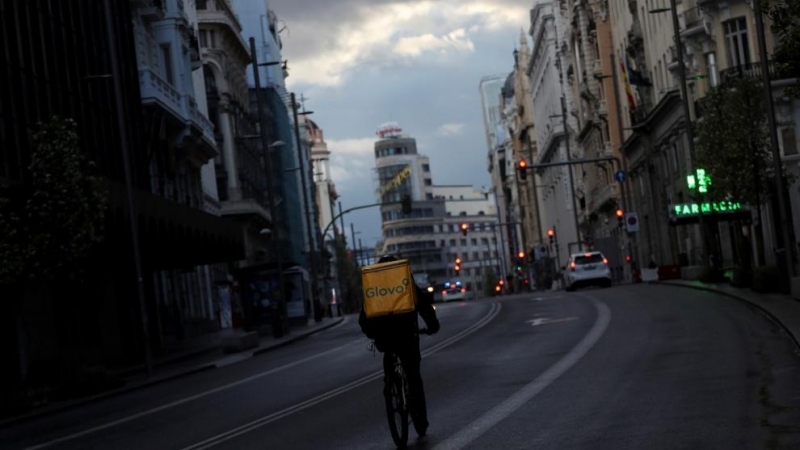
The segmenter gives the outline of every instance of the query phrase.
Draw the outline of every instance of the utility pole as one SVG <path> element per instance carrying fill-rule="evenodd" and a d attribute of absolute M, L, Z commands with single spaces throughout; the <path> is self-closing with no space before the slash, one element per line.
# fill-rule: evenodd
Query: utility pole
<path fill-rule="evenodd" d="M 285 318 L 286 299 L 283 272 L 283 255 L 279 243 L 278 245 L 280 228 L 277 224 L 279 215 L 277 210 L 274 193 L 275 185 L 274 181 L 275 173 L 272 164 L 271 149 L 268 143 L 267 129 L 268 125 L 263 110 L 263 101 L 258 67 L 259 67 L 254 39 L 252 36 L 249 40 L 254 77 L 257 111 L 260 127 L 260 139 L 262 147 L 262 155 L 264 159 L 267 173 L 268 187 L 267 191 L 272 225 L 271 246 L 272 253 L 276 259 L 279 284 L 279 309 L 281 316 Z M 274 329 L 272 334 L 281 335 L 289 328 L 284 326 L 284 321 L 280 320 L 272 323 L 280 323 L 281 330 L 277 333 Z"/>
<path fill-rule="evenodd" d="M 676 0 L 670 0 L 670 7 L 672 16 L 674 39 L 677 53 L 679 82 L 683 104 L 684 119 L 686 123 L 686 131 L 691 161 L 692 173 L 696 172 L 697 166 L 696 154 L 695 150 L 693 127 L 690 114 L 688 93 L 686 86 L 686 75 L 683 46 L 680 37 L 679 21 L 676 4 Z M 702 212 L 698 217 L 701 232 L 700 236 L 706 261 L 704 263 L 710 262 L 710 250 L 704 218 Z"/>
<path fill-rule="evenodd" d="M 126 200 L 126 207 L 131 229 L 131 242 L 134 261 L 134 268 L 136 280 L 136 287 L 142 332 L 145 369 L 149 377 L 152 373 L 152 357 L 150 345 L 150 338 L 149 323 L 144 292 L 144 285 L 137 220 L 133 198 L 133 190 L 130 169 L 128 142 L 124 113 L 121 82 L 121 77 L 119 72 L 116 33 L 113 23 L 110 0 L 105 0 L 104 4 L 110 59 L 118 131 L 120 136 L 120 146 L 122 155 Z"/>
<path fill-rule="evenodd" d="M 622 170 L 625 174 L 625 180 L 620 182 L 621 188 L 621 193 L 623 208 L 626 213 L 630 211 L 629 206 L 632 202 L 632 199 L 629 200 L 628 184 L 628 170 L 627 159 L 623 153 L 624 132 L 623 128 L 618 81 L 618 74 L 616 66 L 616 60 L 614 52 L 610 54 L 612 70 L 612 79 L 615 104 L 615 110 L 617 117 L 617 124 L 620 146 L 619 151 L 621 162 Z M 633 238 L 630 233 L 626 233 L 628 237 L 627 243 L 628 253 L 631 257 L 631 270 L 632 274 L 636 267 L 636 259 L 633 254 Z"/>
<path fill-rule="evenodd" d="M 567 120 L 566 97 L 564 86 L 563 73 L 561 59 L 562 55 L 560 50 L 557 46 L 556 54 L 559 59 L 557 61 L 561 91 L 560 104 L 561 102 L 561 115 L 563 131 L 566 145 L 566 158 L 567 162 L 571 162 L 570 137 L 570 132 Z M 567 168 L 569 177 L 570 189 L 570 196 L 572 205 L 574 224 L 576 233 L 576 237 L 579 253 L 583 249 L 577 211 L 577 206 L 575 202 L 575 198 L 574 177 L 572 167 Z M 558 46 L 557 30 L 555 44 Z"/>
<path fill-rule="evenodd" d="M 778 205 L 774 212 L 774 231 L 776 238 L 781 236 L 782 246 L 776 246 L 775 252 L 778 265 L 784 267 L 784 284 L 781 289 L 786 290 L 794 273 L 790 247 L 790 234 L 788 230 L 789 216 L 786 210 L 784 194 L 785 184 L 781 157 L 778 142 L 774 103 L 772 95 L 771 82 L 769 71 L 765 38 L 765 31 L 763 21 L 763 0 L 754 0 L 757 35 L 759 49 L 763 86 L 767 108 L 767 117 L 770 134 L 771 146 L 775 175 L 775 186 Z"/>
<path fill-rule="evenodd" d="M 294 124 L 295 138 L 298 151 L 299 166 L 301 177 L 301 188 L 303 201 L 304 217 L 307 223 L 308 254 L 311 279 L 311 296 L 312 314 L 316 323 L 322 320 L 318 295 L 318 284 L 316 266 L 316 251 L 313 239 L 313 218 L 310 218 L 312 209 L 308 199 L 308 192 L 306 180 L 305 155 L 300 138 L 298 116 L 296 98 L 294 93 L 291 93 L 291 101 Z"/>

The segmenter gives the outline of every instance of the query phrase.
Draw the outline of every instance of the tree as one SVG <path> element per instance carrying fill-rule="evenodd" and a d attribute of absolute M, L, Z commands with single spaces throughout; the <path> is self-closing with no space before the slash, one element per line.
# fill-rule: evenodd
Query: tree
<path fill-rule="evenodd" d="M 712 89 L 703 100 L 703 120 L 697 124 L 697 155 L 699 167 L 704 168 L 712 181 L 704 200 L 709 201 L 734 200 L 751 205 L 757 211 L 759 219 L 755 230 L 759 265 L 764 263 L 763 233 L 761 215 L 761 205 L 769 198 L 773 167 L 769 144 L 763 92 L 759 83 L 751 78 L 743 77 Z M 744 241 L 739 246 L 743 254 L 747 254 Z M 750 262 L 748 257 L 743 263 L 749 267 Z"/>
<path fill-rule="evenodd" d="M 777 38 L 777 43 L 773 57 L 778 74 L 783 78 L 791 77 L 796 78 L 800 77 L 800 3 L 796 0 L 786 0 L 777 3 L 770 8 L 769 15 L 772 22 L 771 27 L 773 33 Z M 786 88 L 786 94 L 796 97 L 800 97 L 800 90 L 796 87 Z"/>
<path fill-rule="evenodd" d="M 30 183 L 21 194 L 5 197 L 0 192 L 0 232 L 5 237 L 0 244 L 0 284 L 13 284 L 23 282 L 47 282 L 56 279 L 74 280 L 81 277 L 92 246 L 102 239 L 107 194 L 99 178 L 91 174 L 94 166 L 81 152 L 75 121 L 55 116 L 50 121 L 38 124 L 32 138 L 31 162 L 29 167 Z"/>

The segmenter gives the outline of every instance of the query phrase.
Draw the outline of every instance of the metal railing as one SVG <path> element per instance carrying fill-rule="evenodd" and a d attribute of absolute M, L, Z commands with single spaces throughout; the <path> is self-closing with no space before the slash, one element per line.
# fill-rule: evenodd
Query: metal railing
<path fill-rule="evenodd" d="M 731 67 L 720 72 L 720 83 L 729 83 L 741 78 L 752 78 L 760 81 L 762 76 L 762 71 L 760 62 L 755 62 Z M 770 77 L 772 80 L 779 79 L 779 77 L 773 61 L 768 61 L 768 68 Z"/>

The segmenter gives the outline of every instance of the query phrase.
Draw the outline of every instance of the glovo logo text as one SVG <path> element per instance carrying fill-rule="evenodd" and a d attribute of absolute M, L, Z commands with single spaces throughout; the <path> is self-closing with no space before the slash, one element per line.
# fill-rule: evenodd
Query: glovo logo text
<path fill-rule="evenodd" d="M 389 287 L 379 287 L 381 286 L 366 288 L 366 297 L 371 298 L 388 295 L 395 294 L 400 294 L 406 291 L 409 283 L 409 278 L 403 279 L 401 284 L 395 286 Z"/>

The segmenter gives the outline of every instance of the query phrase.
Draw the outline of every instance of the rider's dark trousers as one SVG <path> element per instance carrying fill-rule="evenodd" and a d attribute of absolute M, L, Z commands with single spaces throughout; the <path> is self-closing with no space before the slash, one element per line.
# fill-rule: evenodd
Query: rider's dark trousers
<path fill-rule="evenodd" d="M 420 364 L 421 358 L 418 341 L 411 345 L 401 345 L 393 349 L 399 356 L 409 384 L 409 408 L 412 413 L 422 418 L 427 419 L 427 410 L 423 384 L 420 372 Z M 394 369 L 392 365 L 394 361 L 389 357 L 390 353 L 386 352 L 383 359 L 384 369 L 385 373 L 391 373 Z"/>

